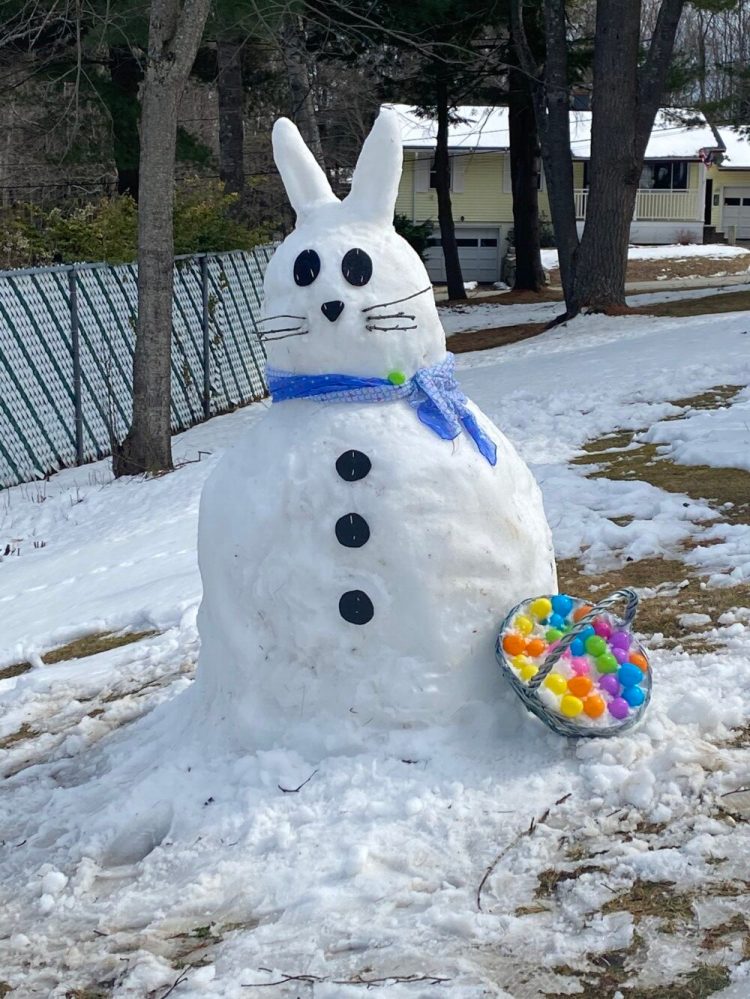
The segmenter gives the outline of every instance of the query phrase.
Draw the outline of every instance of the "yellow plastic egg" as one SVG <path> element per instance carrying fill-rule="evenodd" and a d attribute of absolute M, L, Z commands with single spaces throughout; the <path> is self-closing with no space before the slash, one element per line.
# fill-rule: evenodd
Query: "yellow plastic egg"
<path fill-rule="evenodd" d="M 519 672 L 521 679 L 527 682 L 535 676 L 538 671 L 538 667 L 530 663 L 522 667 Z"/>
<path fill-rule="evenodd" d="M 552 612 L 552 606 L 551 601 L 547 598 L 538 598 L 531 603 L 530 608 L 531 613 L 538 619 L 546 619 Z"/>
<path fill-rule="evenodd" d="M 583 702 L 578 697 L 568 694 L 563 697 L 560 704 L 560 709 L 563 715 L 567 717 L 577 717 L 583 710 Z"/>
<path fill-rule="evenodd" d="M 561 696 L 567 689 L 567 679 L 563 676 L 561 674 L 552 672 L 544 679 L 544 685 L 554 693 Z"/>
<path fill-rule="evenodd" d="M 519 615 L 514 622 L 515 629 L 525 636 L 531 633 L 533 629 L 533 621 L 528 617 L 523 615 Z"/>

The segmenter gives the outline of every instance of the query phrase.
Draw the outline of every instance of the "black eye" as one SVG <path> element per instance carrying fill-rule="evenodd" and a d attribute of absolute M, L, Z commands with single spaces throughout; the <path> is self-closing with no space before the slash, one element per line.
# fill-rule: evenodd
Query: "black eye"
<path fill-rule="evenodd" d="M 319 256 L 313 249 L 308 249 L 301 252 L 297 257 L 294 264 L 294 277 L 295 283 L 299 286 L 306 286 L 312 284 L 319 274 L 321 265 Z"/>
<path fill-rule="evenodd" d="M 342 261 L 342 273 L 346 280 L 351 284 L 357 286 L 362 286 L 368 283 L 372 275 L 372 260 L 365 251 L 355 248 L 348 251 L 345 255 Z"/>

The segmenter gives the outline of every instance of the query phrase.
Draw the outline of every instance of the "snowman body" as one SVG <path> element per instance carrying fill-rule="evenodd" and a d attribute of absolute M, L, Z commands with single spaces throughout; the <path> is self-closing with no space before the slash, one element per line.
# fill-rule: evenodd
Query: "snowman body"
<path fill-rule="evenodd" d="M 539 489 L 525 464 L 497 428 L 471 403 L 470 411 L 497 450 L 493 465 L 467 432 L 445 440 L 422 422 L 408 401 L 364 401 L 355 395 L 349 402 L 296 398 L 276 403 L 224 457 L 206 484 L 200 510 L 199 559 L 205 593 L 198 616 L 202 650 L 194 693 L 206 724 L 226 727 L 245 748 L 333 746 L 347 740 L 370 740 L 388 732 L 449 725 L 504 697 L 493 655 L 498 621 L 521 598 L 556 591 L 554 556 Z M 400 169 L 400 139 L 393 115 L 383 113 L 365 144 L 348 199 L 338 203 L 291 125 L 278 123 L 274 138 L 277 162 L 298 215 L 297 227 L 277 252 L 267 270 L 264 331 L 270 362 L 294 376 L 345 372 L 365 379 L 397 372 L 405 379 L 445 359 L 445 342 L 424 265 L 389 226 Z"/>

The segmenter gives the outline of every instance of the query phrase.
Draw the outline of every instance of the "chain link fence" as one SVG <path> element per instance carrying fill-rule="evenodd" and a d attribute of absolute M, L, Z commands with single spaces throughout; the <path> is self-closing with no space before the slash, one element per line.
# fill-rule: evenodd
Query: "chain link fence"
<path fill-rule="evenodd" d="M 86 264 L 0 272 L 0 487 L 38 479 L 61 468 L 102 458 L 112 453 L 113 443 L 123 439 L 130 424 L 132 408 L 132 369 L 137 313 L 137 267 L 133 265 Z M 173 305 L 171 422 L 173 432 L 266 395 L 265 357 L 256 329 L 262 298 L 263 274 L 275 246 L 260 246 L 249 252 L 198 255 L 175 260 Z"/>

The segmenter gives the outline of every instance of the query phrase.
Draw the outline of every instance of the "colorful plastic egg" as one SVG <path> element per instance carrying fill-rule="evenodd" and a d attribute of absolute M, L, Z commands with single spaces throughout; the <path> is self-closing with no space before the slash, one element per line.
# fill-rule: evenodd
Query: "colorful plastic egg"
<path fill-rule="evenodd" d="M 618 661 L 612 653 L 606 652 L 596 658 L 596 662 L 598 671 L 603 674 L 607 674 L 616 672 L 618 665 Z"/>
<path fill-rule="evenodd" d="M 617 676 L 620 683 L 625 687 L 631 687 L 636 686 L 643 681 L 644 675 L 640 668 L 631 662 L 626 662 L 620 666 L 617 672 Z"/>
<path fill-rule="evenodd" d="M 593 689 L 593 683 L 589 676 L 581 675 L 577 675 L 567 680 L 567 688 L 570 693 L 582 699 L 586 697 Z"/>
<path fill-rule="evenodd" d="M 583 656 L 585 652 L 585 648 L 584 643 L 580 637 L 574 639 L 570 646 L 571 654 L 575 657 L 579 657 Z"/>
<path fill-rule="evenodd" d="M 593 626 L 596 634 L 604 639 L 608 639 L 612 633 L 612 626 L 606 619 L 602 618 L 594 619 Z"/>
<path fill-rule="evenodd" d="M 620 648 L 629 649 L 631 642 L 630 636 L 627 632 L 621 631 L 614 631 L 610 638 L 610 642 L 611 646 Z"/>
<path fill-rule="evenodd" d="M 588 604 L 584 604 L 577 608 L 573 613 L 573 619 L 576 623 L 579 621 L 593 610 L 592 605 Z"/>
<path fill-rule="evenodd" d="M 566 619 L 573 606 L 573 602 L 572 598 L 564 594 L 559 594 L 551 597 L 552 611 Z"/>
<path fill-rule="evenodd" d="M 645 694 L 641 687 L 637 686 L 627 686 L 622 693 L 622 698 L 632 707 L 637 707 L 644 703 L 645 698 Z"/>
<path fill-rule="evenodd" d="M 526 641 L 526 653 L 532 657 L 537 657 L 542 655 L 547 649 L 547 643 L 542 638 L 537 637 L 531 638 Z"/>
<path fill-rule="evenodd" d="M 554 693 L 560 695 L 566 692 L 568 688 L 568 682 L 565 677 L 558 673 L 552 672 L 544 679 L 544 685 Z"/>
<path fill-rule="evenodd" d="M 524 652 L 526 647 L 526 641 L 522 635 L 515 633 L 509 633 L 503 639 L 503 648 L 505 652 L 512 656 L 520 654 Z"/>
<path fill-rule="evenodd" d="M 573 657 L 571 661 L 571 668 L 573 672 L 579 675 L 586 675 L 590 673 L 590 665 L 588 659 L 584 657 Z"/>
<path fill-rule="evenodd" d="M 626 700 L 621 697 L 615 697 L 608 705 L 608 710 L 611 715 L 618 720 L 623 720 L 629 715 L 629 706 Z"/>
<path fill-rule="evenodd" d="M 561 698 L 560 707 L 561 713 L 567 717 L 575 717 L 581 714 L 583 710 L 583 702 L 577 697 L 571 694 L 567 694 Z"/>
<path fill-rule="evenodd" d="M 547 618 L 552 611 L 552 606 L 551 601 L 547 598 L 542 597 L 533 601 L 530 606 L 530 612 L 538 619 Z"/>
<path fill-rule="evenodd" d="M 619 682 L 614 674 L 609 674 L 600 678 L 599 683 L 599 688 L 614 697 L 619 696 L 620 686 Z"/>
<path fill-rule="evenodd" d="M 603 655 L 607 652 L 607 643 L 603 638 L 595 634 L 588 637 L 585 641 L 586 652 L 595 657 L 599 657 Z"/>
<path fill-rule="evenodd" d="M 531 619 L 524 615 L 518 615 L 513 623 L 514 628 L 522 635 L 527 636 L 532 632 L 534 625 Z"/>
<path fill-rule="evenodd" d="M 628 656 L 628 661 L 637 666 L 641 671 L 646 672 L 648 669 L 648 665 L 646 657 L 636 651 Z"/>
<path fill-rule="evenodd" d="M 528 665 L 524 665 L 519 671 L 519 675 L 523 681 L 527 682 L 535 676 L 538 671 L 538 667 L 535 665 L 529 662 Z"/>
<path fill-rule="evenodd" d="M 550 627 L 558 630 L 562 630 L 565 626 L 565 618 L 561 615 L 556 613 L 552 613 L 549 618 L 548 623 Z"/>
<path fill-rule="evenodd" d="M 558 642 L 562 637 L 562 632 L 559 630 L 554 628 L 550 628 L 546 631 L 545 636 L 546 640 L 551 643 Z"/>
<path fill-rule="evenodd" d="M 604 699 L 600 696 L 596 694 L 592 694 L 585 699 L 583 703 L 584 711 L 589 718 L 597 718 L 601 716 L 606 709 L 606 705 Z"/>

